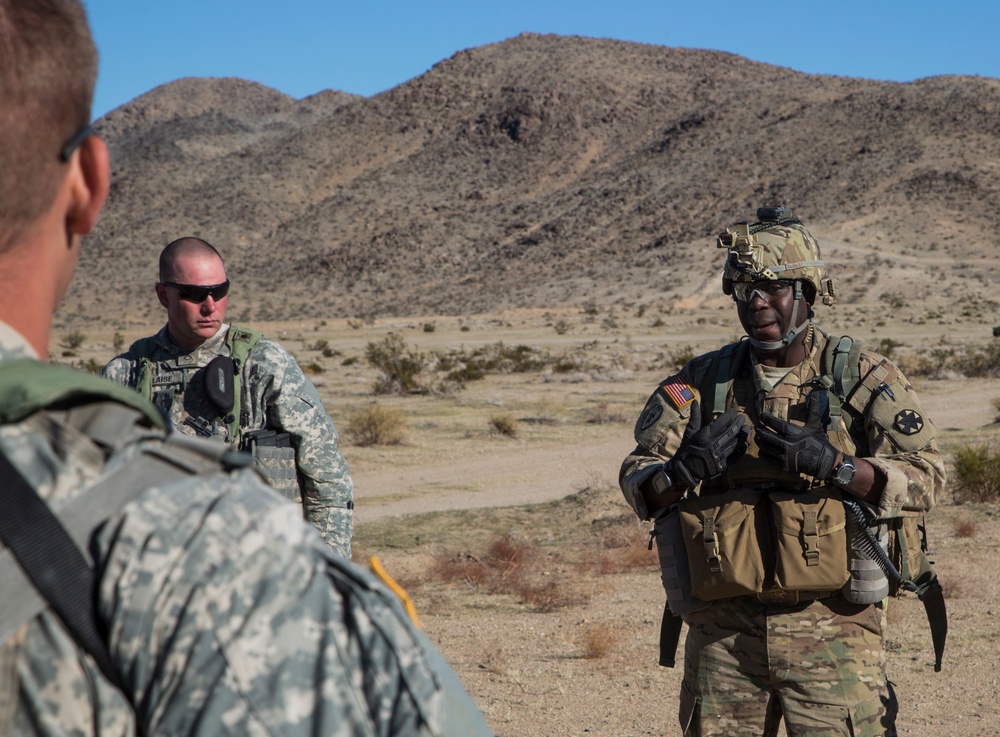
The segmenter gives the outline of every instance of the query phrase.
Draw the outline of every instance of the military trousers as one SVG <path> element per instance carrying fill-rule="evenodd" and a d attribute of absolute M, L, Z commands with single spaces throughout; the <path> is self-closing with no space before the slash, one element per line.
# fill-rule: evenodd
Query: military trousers
<path fill-rule="evenodd" d="M 788 737 L 896 737 L 895 722 L 897 706 L 892 686 L 887 678 L 883 635 L 885 612 L 881 605 L 853 605 L 838 595 L 791 605 L 766 604 L 752 597 L 725 599 L 684 617 L 688 627 L 679 717 L 684 737 L 774 737 L 783 717 Z"/>

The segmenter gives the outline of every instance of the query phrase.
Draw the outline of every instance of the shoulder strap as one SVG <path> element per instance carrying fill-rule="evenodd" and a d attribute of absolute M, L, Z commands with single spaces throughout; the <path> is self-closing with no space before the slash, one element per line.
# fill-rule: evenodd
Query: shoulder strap
<path fill-rule="evenodd" d="M 232 413 L 224 419 L 227 427 L 229 438 L 239 448 L 240 442 L 239 433 L 249 422 L 249 413 L 244 412 L 241 401 L 242 393 L 242 373 L 244 364 L 252 349 L 262 339 L 262 333 L 248 328 L 232 325 L 227 332 L 226 343 L 230 351 L 230 355 L 236 365 L 236 373 L 238 380 L 234 382 L 234 403 Z"/>
<path fill-rule="evenodd" d="M 712 407 L 712 417 L 702 417 L 708 420 L 715 419 L 725 412 L 727 396 L 740 366 L 745 359 L 749 344 L 747 340 L 725 345 L 716 354 L 706 375 L 714 380 Z M 703 391 L 703 409 L 707 407 L 708 402 L 704 402 L 705 397 Z"/>
<path fill-rule="evenodd" d="M 119 386 L 108 380 L 65 366 L 28 359 L 19 359 L 0 362 L 0 423 L 19 422 L 39 410 L 45 408 L 59 409 L 105 400 L 110 400 L 139 412 L 151 425 L 165 430 L 166 426 L 163 419 L 153 406 L 131 389 Z"/>
<path fill-rule="evenodd" d="M 137 362 L 136 381 L 135 390 L 148 400 L 152 398 L 152 392 L 153 366 L 151 358 L 156 345 L 154 336 L 148 336 L 137 340 L 132 343 L 127 354 L 130 359 Z"/>

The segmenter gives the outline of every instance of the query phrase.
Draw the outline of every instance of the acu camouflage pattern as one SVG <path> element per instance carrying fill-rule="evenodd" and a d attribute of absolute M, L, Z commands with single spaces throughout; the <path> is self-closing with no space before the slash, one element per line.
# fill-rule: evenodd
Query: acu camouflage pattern
<path fill-rule="evenodd" d="M 339 449 L 337 431 L 316 390 L 292 356 L 273 340 L 261 338 L 241 368 L 241 410 L 249 414 L 249 421 L 244 430 L 267 429 L 291 434 L 298 476 L 298 491 L 305 518 L 319 530 L 322 537 L 332 549 L 349 558 L 353 525 L 353 486 L 345 458 Z M 153 338 L 155 347 L 150 358 L 154 367 L 152 400 L 176 430 L 193 435 L 196 431 L 185 423 L 187 417 L 217 419 L 218 411 L 208 400 L 203 389 L 204 372 L 198 371 L 218 355 L 231 355 L 225 339 L 230 326 L 224 325 L 217 335 L 193 351 L 182 349 L 171 340 L 165 325 Z M 123 386 L 137 387 L 141 362 L 127 352 L 113 358 L 102 370 L 101 375 Z M 218 420 L 212 425 L 216 434 L 224 438 L 225 428 Z"/>
<path fill-rule="evenodd" d="M 299 514 L 250 470 L 188 477 L 144 490 L 96 532 L 89 548 L 97 574 L 96 611 L 124 691 L 117 690 L 75 643 L 56 616 L 45 610 L 0 646 L 0 734 L 57 736 L 208 735 L 399 735 L 457 737 L 492 734 L 480 714 L 432 644 L 414 628 L 396 598 L 377 579 L 331 552 Z M 44 411 L 20 423 L 0 425 L 0 448 L 49 504 L 70 499 L 108 472 L 133 461 L 143 451 L 163 447 L 157 432 L 137 426 L 110 458 L 61 413 Z M 23 341 L 15 341 L 0 322 L 0 360 L 34 356 Z"/>
<path fill-rule="evenodd" d="M 773 606 L 747 596 L 714 601 L 697 613 L 683 615 L 689 625 L 681 716 L 687 737 L 773 735 L 779 720 L 771 693 L 780 693 L 789 735 L 895 735 L 881 726 L 894 713 L 895 701 L 885 681 L 881 605 L 854 606 L 838 595 L 788 607 Z M 930 510 L 945 481 L 945 465 L 935 442 L 936 433 L 905 376 L 883 356 L 863 350 L 860 356 L 861 376 L 877 371 L 888 389 L 868 393 L 852 431 L 868 448 L 857 448 L 843 420 L 830 434 L 831 442 L 848 454 L 862 456 L 886 477 L 878 508 L 879 517 L 915 516 Z M 694 358 L 652 394 L 635 426 L 636 449 L 623 461 L 619 478 L 624 497 L 642 520 L 651 517 L 642 493 L 649 479 L 678 449 L 693 405 L 680 408 L 662 386 L 680 381 L 690 386 L 702 407 L 712 408 L 717 374 L 713 371 L 717 351 Z M 808 357 L 773 388 L 758 365 L 747 358 L 726 394 L 725 407 L 738 406 L 753 426 L 763 411 L 804 425 L 809 381 L 821 374 L 821 358 L 830 336 L 812 324 L 805 338 Z M 775 482 L 788 489 L 806 489 L 813 480 L 785 472 L 768 460 L 760 458 L 751 432 L 746 453 L 729 467 L 722 481 L 700 491 L 706 495 L 744 484 Z M 914 414 L 923 418 L 917 432 L 896 420 Z M 665 502 L 682 498 L 684 488 L 667 490 Z"/>

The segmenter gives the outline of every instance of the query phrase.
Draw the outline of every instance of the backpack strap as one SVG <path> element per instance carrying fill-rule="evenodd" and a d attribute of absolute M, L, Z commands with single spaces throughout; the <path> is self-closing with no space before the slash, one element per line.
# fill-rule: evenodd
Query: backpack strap
<path fill-rule="evenodd" d="M 262 339 L 262 333 L 251 329 L 232 325 L 227 332 L 226 343 L 230 351 L 230 355 L 235 364 L 236 380 L 234 384 L 234 404 L 231 413 L 223 418 L 226 425 L 229 437 L 236 447 L 240 447 L 242 443 L 241 430 L 249 425 L 249 412 L 244 410 L 241 401 L 242 393 L 242 371 L 247 358 L 253 348 Z"/>
<path fill-rule="evenodd" d="M 169 452 L 157 444 L 145 449 L 137 458 L 106 473 L 80 494 L 50 508 L 4 453 L 0 453 L 0 537 L 6 547 L 0 553 L 0 643 L 4 643 L 25 624 L 47 608 L 52 608 L 77 643 L 88 652 L 111 683 L 120 684 L 94 612 L 95 576 L 89 559 L 88 544 L 96 529 L 152 483 L 162 484 L 208 468 L 219 468 L 219 460 L 231 466 L 246 465 L 253 459 L 228 451 L 225 446 L 175 433 L 167 437 Z M 22 422 L 44 409 L 65 413 L 66 421 L 107 451 L 134 435 L 135 426 L 166 428 L 159 413 L 134 391 L 72 368 L 27 359 L 0 362 L 0 423 Z"/>

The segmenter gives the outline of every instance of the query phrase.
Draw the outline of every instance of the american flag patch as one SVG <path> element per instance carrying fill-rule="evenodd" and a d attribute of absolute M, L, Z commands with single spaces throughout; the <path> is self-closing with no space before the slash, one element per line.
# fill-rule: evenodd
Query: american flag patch
<path fill-rule="evenodd" d="M 674 379 L 662 385 L 662 389 L 672 400 L 677 409 L 682 409 L 693 402 L 696 398 L 692 387 L 679 379 Z"/>

